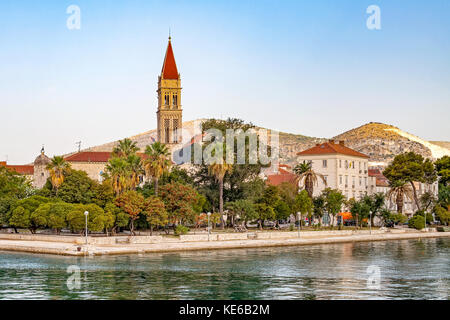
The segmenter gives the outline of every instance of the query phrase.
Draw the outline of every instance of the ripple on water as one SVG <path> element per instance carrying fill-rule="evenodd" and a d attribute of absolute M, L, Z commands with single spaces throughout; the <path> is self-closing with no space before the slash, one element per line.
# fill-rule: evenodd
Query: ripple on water
<path fill-rule="evenodd" d="M 450 239 L 430 239 L 421 241 L 417 240 L 321 245 L 306 247 L 294 247 L 193 252 L 139 255 L 88 257 L 64 257 L 0 252 L 0 299 L 448 299 L 450 282 Z M 76 264 L 80 269 L 81 288 L 70 291 L 65 283 L 68 278 L 67 267 Z M 380 289 L 367 288 L 367 268 L 370 264 L 380 267 Z"/>

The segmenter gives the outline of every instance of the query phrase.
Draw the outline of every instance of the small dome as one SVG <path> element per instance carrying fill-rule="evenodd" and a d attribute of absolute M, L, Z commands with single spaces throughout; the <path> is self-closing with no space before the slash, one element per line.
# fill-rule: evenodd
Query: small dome
<path fill-rule="evenodd" d="M 44 152 L 42 151 L 40 155 L 35 159 L 34 164 L 36 166 L 41 165 L 45 166 L 49 164 L 51 162 L 50 158 L 46 156 Z"/>

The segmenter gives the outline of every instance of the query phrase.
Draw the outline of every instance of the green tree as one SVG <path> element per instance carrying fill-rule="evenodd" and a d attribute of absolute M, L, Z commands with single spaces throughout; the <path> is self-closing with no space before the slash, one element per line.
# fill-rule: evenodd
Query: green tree
<path fill-rule="evenodd" d="M 313 210 L 314 216 L 320 219 L 324 216 L 324 213 L 326 209 L 325 207 L 326 201 L 323 195 L 319 195 L 319 196 L 313 198 Z"/>
<path fill-rule="evenodd" d="M 171 166 L 171 156 L 170 152 L 168 148 L 164 143 L 156 142 L 151 145 L 147 145 L 145 153 L 148 157 L 144 165 L 145 171 L 147 176 L 151 177 L 154 181 L 154 185 L 155 195 L 158 196 L 159 181 L 162 176 L 167 172 L 168 172 Z"/>
<path fill-rule="evenodd" d="M 58 198 L 67 203 L 82 203 L 84 204 L 91 203 L 95 195 L 95 188 L 97 183 L 93 180 L 89 178 L 87 173 L 85 171 L 71 170 L 66 176 L 63 183 L 59 187 Z"/>
<path fill-rule="evenodd" d="M 130 231 L 132 235 L 135 235 L 134 228 L 134 222 L 139 218 L 139 214 L 142 212 L 144 204 L 144 197 L 139 193 L 135 191 L 128 191 L 116 198 L 115 204 L 127 213 L 128 213 L 130 220 Z"/>
<path fill-rule="evenodd" d="M 232 202 L 242 199 L 247 199 L 256 202 L 263 192 L 265 183 L 260 180 L 259 175 L 262 168 L 270 165 L 262 164 L 258 161 L 255 163 L 250 163 L 250 137 L 253 138 L 257 137 L 257 133 L 251 133 L 248 129 L 255 129 L 254 125 L 250 123 L 246 123 L 242 120 L 230 118 L 226 120 L 218 120 L 214 119 L 208 120 L 202 123 L 202 130 L 205 135 L 208 129 L 215 129 L 220 131 L 225 138 L 228 128 L 237 133 L 240 129 L 242 134 L 227 138 L 227 142 L 230 147 L 227 151 L 225 147 L 224 155 L 226 154 L 225 160 L 234 159 L 232 166 L 232 170 L 224 176 L 223 189 L 223 203 Z M 209 166 L 205 163 L 196 165 L 196 170 L 193 176 L 195 184 L 200 192 L 205 195 L 213 208 L 220 210 L 220 197 L 219 193 L 220 189 L 219 184 L 215 176 L 210 174 Z M 221 143 L 222 141 L 211 139 L 213 141 L 206 141 L 200 146 L 193 144 L 192 149 L 199 147 L 204 149 L 215 143 Z M 245 154 L 245 160 L 243 164 L 238 164 L 238 154 Z M 239 141 L 245 142 L 244 151 L 239 146 Z M 232 150 L 230 142 L 234 140 L 234 150 Z M 267 147 L 269 157 L 271 153 L 270 147 Z M 251 190 L 254 186 L 258 190 Z M 259 145 L 257 140 L 258 147 L 263 147 Z M 226 162 L 231 164 L 231 161 Z"/>
<path fill-rule="evenodd" d="M 387 195 L 390 200 L 394 200 L 396 204 L 398 214 L 402 214 L 403 212 L 404 201 L 405 197 L 410 199 L 413 200 L 413 191 L 412 187 L 408 184 L 401 180 L 398 180 L 394 181 L 390 181 L 389 184 L 390 189 Z"/>
<path fill-rule="evenodd" d="M 352 214 L 352 216 L 355 220 L 357 226 L 359 222 L 360 223 L 360 227 L 362 227 L 363 220 L 366 219 L 370 218 L 370 214 L 373 209 L 373 204 L 372 199 L 364 197 L 364 198 L 359 201 L 354 200 L 350 202 L 350 211 Z"/>
<path fill-rule="evenodd" d="M 199 196 L 198 192 L 190 186 L 175 182 L 176 183 L 170 183 L 160 187 L 160 196 L 165 205 L 165 207 L 168 213 L 169 222 L 174 224 L 174 228 L 176 224 L 194 223 L 198 214 L 194 208 L 198 202 Z"/>
<path fill-rule="evenodd" d="M 450 181 L 450 157 L 448 156 L 444 156 L 435 162 L 435 166 L 436 168 L 437 174 L 439 177 L 439 183 L 443 186 L 447 186 L 449 181 Z"/>
<path fill-rule="evenodd" d="M 421 209 L 416 189 L 415 182 L 431 184 L 436 181 L 437 177 L 434 165 L 429 159 L 425 159 L 420 155 L 413 152 L 409 152 L 396 156 L 390 165 L 384 170 L 383 175 L 392 183 L 408 183 L 411 185 L 413 192 L 413 198 L 419 211 Z"/>
<path fill-rule="evenodd" d="M 210 175 L 214 176 L 219 185 L 219 212 L 221 215 L 221 226 L 222 230 L 224 228 L 223 213 L 223 205 L 224 201 L 223 198 L 224 182 L 224 178 L 226 174 L 232 172 L 233 166 L 224 162 L 223 163 L 219 163 L 211 164 L 209 168 Z"/>
<path fill-rule="evenodd" d="M 336 215 L 340 212 L 345 201 L 345 197 L 339 190 L 328 188 L 327 188 L 323 191 L 323 195 L 325 199 L 325 207 L 328 213 L 332 215 L 332 221 L 331 225 L 333 229 L 334 226 L 334 219 Z M 343 221 L 341 219 L 341 226 Z"/>
<path fill-rule="evenodd" d="M 9 224 L 14 227 L 28 229 L 30 229 L 31 233 L 35 233 L 35 230 L 31 226 L 30 212 L 21 206 L 18 206 L 13 210 L 9 220 Z"/>
<path fill-rule="evenodd" d="M 145 200 L 143 212 L 150 226 L 151 236 L 153 233 L 153 227 L 165 226 L 168 222 L 168 216 L 167 212 L 165 208 L 164 202 L 161 201 L 161 199 L 155 196 L 152 196 Z"/>
<path fill-rule="evenodd" d="M 113 148 L 112 156 L 115 157 L 127 158 L 131 155 L 132 155 L 136 154 L 139 150 L 135 142 L 128 138 L 123 139 L 125 140 L 120 140 L 117 145 Z"/>
<path fill-rule="evenodd" d="M 436 206 L 434 210 L 436 215 L 440 222 L 444 225 L 449 225 L 450 221 L 450 211 L 443 208 L 439 206 Z"/>
<path fill-rule="evenodd" d="M 309 195 L 308 191 L 304 190 L 302 190 L 296 197 L 295 201 L 296 205 L 296 209 L 300 212 L 300 222 L 299 220 L 300 225 L 300 229 L 302 228 L 302 224 L 304 215 L 309 215 L 311 218 L 311 215 L 313 211 L 313 203 L 312 199 Z"/>
<path fill-rule="evenodd" d="M 246 226 L 249 221 L 252 221 L 258 218 L 257 212 L 256 212 L 254 203 L 252 201 L 248 200 L 241 199 L 233 202 L 228 202 L 227 205 L 227 210 L 232 213 L 235 217 L 241 221 L 243 226 Z"/>
<path fill-rule="evenodd" d="M 261 231 L 263 229 L 264 221 L 268 220 L 272 220 L 276 218 L 275 212 L 273 207 L 265 203 L 256 203 L 255 206 L 255 210 L 257 215 L 259 227 Z"/>
<path fill-rule="evenodd" d="M 132 173 L 130 165 L 126 159 L 117 157 L 112 157 L 108 162 L 105 168 L 105 172 L 102 174 L 105 179 L 105 183 L 109 183 L 113 189 L 117 197 L 123 193 L 127 191 L 131 190 L 131 184 L 130 180 L 132 176 Z"/>
<path fill-rule="evenodd" d="M 113 217 L 113 225 L 111 229 L 111 234 L 116 234 L 117 230 L 128 226 L 130 222 L 130 218 L 128 214 L 119 207 L 117 207 L 114 203 L 110 202 L 105 205 L 105 211 L 108 215 Z"/>
<path fill-rule="evenodd" d="M 262 231 L 265 220 L 272 220 L 276 219 L 276 213 L 274 209 L 281 198 L 279 194 L 279 190 L 276 186 L 272 186 L 268 185 L 270 186 L 266 186 L 263 193 L 257 201 L 255 205 L 255 210 L 257 211 L 259 227 Z"/>
<path fill-rule="evenodd" d="M 41 204 L 49 203 L 49 199 L 44 197 L 38 196 L 34 196 L 16 201 L 8 213 L 6 218 L 11 226 L 15 227 L 31 229 L 29 230 L 34 234 L 39 226 L 35 224 L 31 217 L 34 211 L 38 209 Z M 15 210 L 20 207 L 25 210 Z M 23 214 L 23 217 L 19 216 Z"/>
<path fill-rule="evenodd" d="M 50 175 L 50 179 L 53 187 L 56 193 L 57 194 L 58 194 L 58 190 L 64 181 L 65 177 L 70 171 L 70 165 L 63 157 L 59 156 L 56 156 L 51 159 L 51 161 L 47 166 L 47 170 L 49 171 Z"/>
<path fill-rule="evenodd" d="M 374 224 L 374 218 L 379 215 L 379 214 L 385 203 L 385 197 L 384 193 L 379 192 L 369 196 L 369 195 L 364 196 L 362 200 L 369 208 L 369 216 L 370 222 L 373 227 Z"/>
<path fill-rule="evenodd" d="M 313 197 L 314 185 L 318 184 L 319 178 L 321 179 L 326 187 L 327 183 L 325 178 L 322 174 L 315 172 L 312 168 L 312 163 L 311 163 L 305 161 L 299 164 L 294 168 L 294 172 L 298 177 L 298 182 L 303 184 L 304 188 L 308 193 L 309 197 L 311 198 Z"/>

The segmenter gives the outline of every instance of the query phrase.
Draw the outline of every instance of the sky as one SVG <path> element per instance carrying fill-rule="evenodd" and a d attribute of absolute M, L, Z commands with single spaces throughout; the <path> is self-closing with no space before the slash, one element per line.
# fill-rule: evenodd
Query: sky
<path fill-rule="evenodd" d="M 13 164 L 31 163 L 44 145 L 48 156 L 77 151 L 76 142 L 82 141 L 82 149 L 138 134 L 156 128 L 157 80 L 161 70 L 170 28 L 175 57 L 182 81 L 183 120 L 236 117 L 257 125 L 285 132 L 328 138 L 369 122 L 384 122 L 428 140 L 450 141 L 450 0 L 325 0 L 305 1 L 261 0 L 215 1 L 83 0 L 59 1 L 1 0 L 0 8 L 0 160 Z M 366 11 L 371 4 L 380 7 L 380 30 L 368 30 L 366 22 L 370 16 Z M 80 7 L 80 29 L 69 29 L 66 24 L 71 15 L 65 11 L 71 4 Z"/>

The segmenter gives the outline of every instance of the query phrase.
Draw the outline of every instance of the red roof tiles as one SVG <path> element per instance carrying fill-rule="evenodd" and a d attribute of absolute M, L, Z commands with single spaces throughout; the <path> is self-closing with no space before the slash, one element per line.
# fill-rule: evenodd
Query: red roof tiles
<path fill-rule="evenodd" d="M 71 162 L 108 162 L 109 158 L 111 157 L 111 153 L 109 152 L 80 152 L 69 156 L 65 158 L 66 161 Z"/>
<path fill-rule="evenodd" d="M 175 79 L 175 80 L 179 78 L 179 74 L 177 68 L 175 60 L 171 43 L 170 39 L 169 37 L 169 41 L 162 69 L 162 78 L 165 79 Z"/>
<path fill-rule="evenodd" d="M 382 174 L 381 170 L 377 169 L 369 169 L 368 172 L 369 177 L 375 177 L 376 179 L 376 186 L 385 187 L 389 186 L 389 183 L 387 178 Z"/>
<path fill-rule="evenodd" d="M 296 182 L 297 176 L 294 174 L 286 170 L 281 168 L 282 167 L 289 168 L 289 166 L 280 164 L 278 170 L 278 174 L 274 174 L 270 175 L 267 176 L 266 184 L 270 185 L 277 186 L 285 182 L 295 184 Z"/>
<path fill-rule="evenodd" d="M 33 175 L 34 173 L 34 166 L 30 165 L 7 165 L 6 162 L 0 162 L 0 166 L 3 166 L 10 170 L 15 172 L 19 174 L 26 175 Z"/>
<path fill-rule="evenodd" d="M 310 155 L 333 154 L 342 154 L 352 156 L 365 158 L 369 158 L 370 157 L 366 155 L 350 148 L 349 148 L 342 144 L 337 144 L 333 142 L 325 142 L 314 147 L 301 152 L 297 153 L 297 155 Z"/>
<path fill-rule="evenodd" d="M 82 152 L 71 155 L 66 157 L 65 160 L 68 162 L 97 162 L 104 163 L 108 162 L 111 157 L 111 152 L 91 152 L 87 151 L 89 152 Z M 148 157 L 146 154 L 142 153 L 137 153 L 137 155 L 143 159 L 147 159 Z"/>

